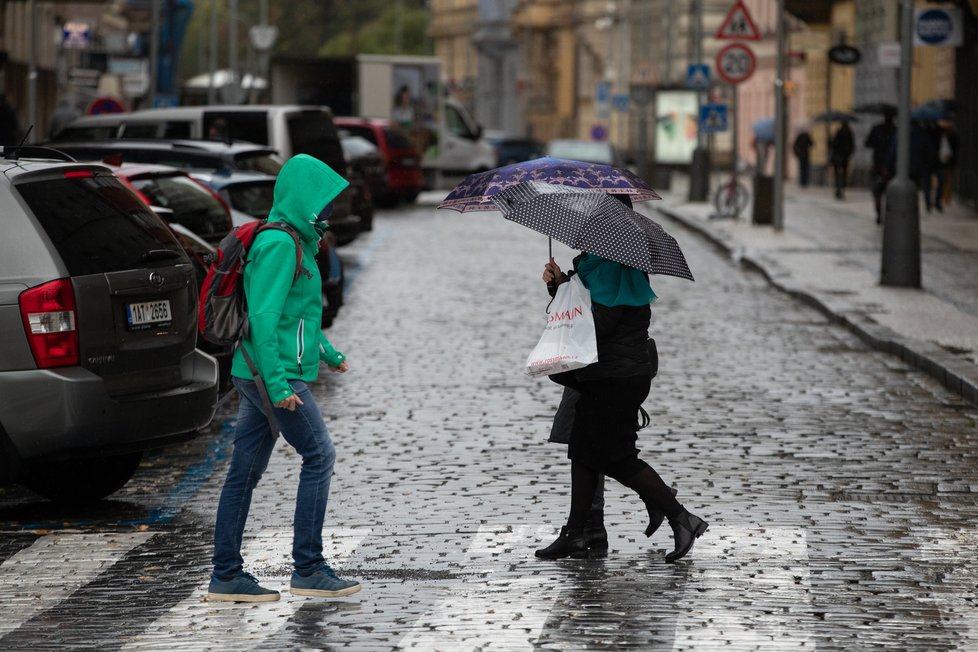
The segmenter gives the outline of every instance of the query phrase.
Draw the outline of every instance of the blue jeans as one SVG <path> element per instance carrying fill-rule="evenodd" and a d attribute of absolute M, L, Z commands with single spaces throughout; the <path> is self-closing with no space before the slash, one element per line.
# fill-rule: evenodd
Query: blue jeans
<path fill-rule="evenodd" d="M 222 581 L 230 580 L 242 571 L 243 565 L 240 549 L 253 492 L 266 468 L 278 434 L 273 433 L 263 409 L 257 386 L 253 381 L 233 378 L 233 383 L 240 397 L 232 457 L 218 506 L 215 530 L 214 567 L 213 576 Z M 309 574 L 325 562 L 322 553 L 322 531 L 335 458 L 335 450 L 321 414 L 306 383 L 299 380 L 289 380 L 290 384 L 303 403 L 294 412 L 274 407 L 275 416 L 284 439 L 303 457 L 296 502 L 292 553 L 295 567 L 300 573 Z"/>

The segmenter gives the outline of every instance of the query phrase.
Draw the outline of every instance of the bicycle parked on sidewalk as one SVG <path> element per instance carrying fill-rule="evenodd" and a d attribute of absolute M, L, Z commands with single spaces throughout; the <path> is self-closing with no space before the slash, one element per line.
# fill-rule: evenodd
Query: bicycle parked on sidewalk
<path fill-rule="evenodd" d="M 750 192 L 744 184 L 740 183 L 737 175 L 735 174 L 717 188 L 713 197 L 713 203 L 717 212 L 711 218 L 726 218 L 737 219 L 747 206 L 750 200 Z"/>

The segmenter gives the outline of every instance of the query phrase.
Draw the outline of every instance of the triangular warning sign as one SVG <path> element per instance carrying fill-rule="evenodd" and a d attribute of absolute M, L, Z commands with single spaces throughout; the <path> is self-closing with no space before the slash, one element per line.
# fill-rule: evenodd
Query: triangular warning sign
<path fill-rule="evenodd" d="M 715 35 L 715 39 L 738 40 L 760 40 L 760 34 L 743 0 L 737 0 L 728 12 L 723 22 Z"/>

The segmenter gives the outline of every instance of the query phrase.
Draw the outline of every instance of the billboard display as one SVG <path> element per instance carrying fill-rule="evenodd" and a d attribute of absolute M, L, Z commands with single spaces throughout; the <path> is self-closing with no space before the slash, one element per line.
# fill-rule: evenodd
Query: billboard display
<path fill-rule="evenodd" d="M 697 128 L 699 113 L 697 92 L 686 90 L 659 90 L 655 97 L 656 116 L 655 159 L 656 163 L 681 164 L 690 164 L 697 144 Z"/>

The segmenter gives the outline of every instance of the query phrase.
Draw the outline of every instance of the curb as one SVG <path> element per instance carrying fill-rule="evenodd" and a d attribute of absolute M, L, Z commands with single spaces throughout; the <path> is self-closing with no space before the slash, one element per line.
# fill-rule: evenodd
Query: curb
<path fill-rule="evenodd" d="M 680 223 L 703 236 L 727 255 L 763 275 L 770 285 L 814 308 L 833 322 L 843 326 L 855 334 L 871 348 L 897 356 L 910 366 L 931 376 L 948 389 L 978 406 L 978 366 L 957 357 L 937 345 L 901 336 L 889 328 L 881 326 L 861 315 L 848 315 L 832 308 L 813 293 L 783 280 L 761 260 L 748 253 L 741 252 L 735 244 L 712 229 L 701 220 L 686 216 L 675 209 L 667 207 L 655 207 L 657 212 Z"/>

